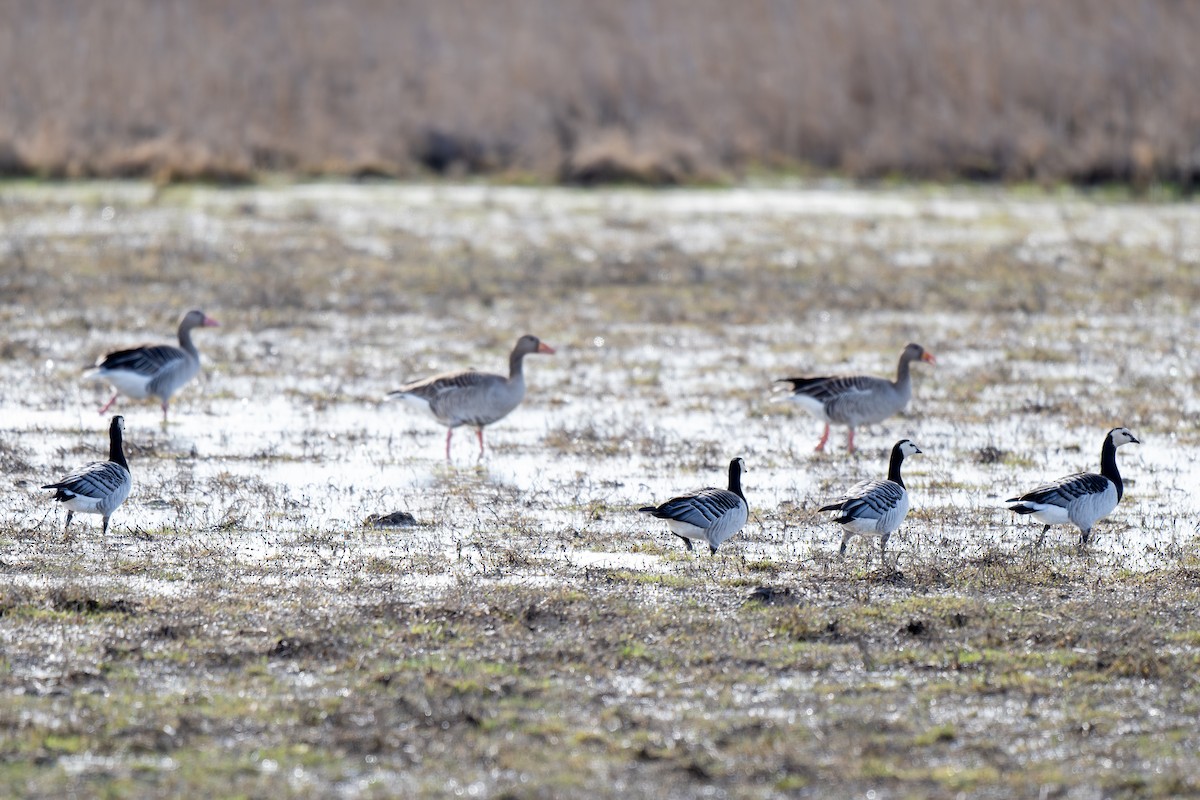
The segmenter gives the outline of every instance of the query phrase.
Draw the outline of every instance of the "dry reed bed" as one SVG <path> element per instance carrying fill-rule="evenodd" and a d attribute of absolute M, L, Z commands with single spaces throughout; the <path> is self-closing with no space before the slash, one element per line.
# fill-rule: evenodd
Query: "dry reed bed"
<path fill-rule="evenodd" d="M 1171 182 L 1190 187 L 1200 169 L 1199 7 L 1169 0 L 1019 0 L 966 4 L 938 0 L 799 2 L 512 0 L 486 3 L 266 2 L 125 0 L 101 4 L 7 0 L 0 4 L 0 170 L 13 174 L 245 180 L 265 171 L 337 174 L 495 173 L 572 181 L 634 180 L 656 183 L 718 179 L 756 166 L 812 168 L 855 176 L 961 176 L 1010 180 Z"/>

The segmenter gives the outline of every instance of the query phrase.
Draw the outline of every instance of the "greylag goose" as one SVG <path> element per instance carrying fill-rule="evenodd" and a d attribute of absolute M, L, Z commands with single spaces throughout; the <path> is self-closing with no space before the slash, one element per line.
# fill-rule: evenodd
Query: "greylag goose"
<path fill-rule="evenodd" d="M 728 489 L 705 488 L 694 492 L 675 497 L 658 506 L 643 507 L 638 511 L 666 520 L 671 532 L 683 540 L 690 552 L 693 548 L 692 540 L 708 542 L 711 554 L 716 553 L 720 544 L 740 531 L 748 519 L 748 505 L 742 490 L 741 476 L 745 469 L 744 459 L 736 458 L 730 462 L 728 476 Z"/>
<path fill-rule="evenodd" d="M 167 345 L 147 345 L 109 353 L 100 359 L 89 377 L 108 381 L 117 391 L 98 413 L 104 414 L 112 407 L 121 393 L 138 400 L 153 396 L 160 398 L 164 424 L 167 420 L 169 401 L 172 395 L 198 374 L 200 367 L 199 352 L 192 341 L 191 332 L 195 327 L 218 327 L 219 323 L 198 310 L 191 310 L 183 316 L 178 329 L 179 347 Z"/>
<path fill-rule="evenodd" d="M 109 430 L 110 445 L 109 460 L 100 462 L 93 462 L 65 476 L 58 482 L 40 487 L 56 490 L 53 499 L 63 503 L 68 509 L 64 534 L 68 532 L 74 512 L 102 514 L 103 518 L 102 535 L 106 534 L 111 515 L 129 496 L 132 486 L 132 478 L 123 452 L 122 435 L 124 428 L 123 416 L 113 416 Z"/>
<path fill-rule="evenodd" d="M 855 534 L 872 534 L 881 536 L 881 554 L 885 554 L 887 541 L 892 533 L 899 529 L 909 509 L 909 500 L 901 475 L 901 469 L 904 457 L 922 452 L 910 439 L 902 439 L 895 444 L 891 453 L 887 480 L 867 480 L 854 485 L 842 499 L 819 508 L 820 512 L 833 511 L 841 512 L 833 521 L 843 526 L 844 533 L 839 552 L 844 555 L 849 539 Z"/>
<path fill-rule="evenodd" d="M 918 344 L 909 343 L 900 355 L 896 380 L 860 375 L 785 378 L 775 382 L 792 383 L 792 400 L 826 422 L 823 435 L 815 450 L 819 452 L 823 451 L 830 435 L 830 424 L 834 423 L 849 426 L 847 450 L 854 453 L 855 427 L 879 422 L 903 410 L 909 402 L 912 392 L 910 363 L 917 360 L 932 364 L 936 362 L 934 356 Z"/>
<path fill-rule="evenodd" d="M 466 424 L 477 428 L 481 459 L 484 453 L 483 427 L 503 418 L 517 407 L 525 395 L 526 387 L 523 371 L 524 356 L 535 353 L 554 354 L 555 350 L 532 335 L 524 335 L 517 342 L 510 354 L 508 376 L 471 370 L 444 373 L 411 383 L 389 393 L 387 397 L 405 400 L 429 412 L 440 422 L 448 427 L 446 442 L 446 459 L 450 460 L 451 439 L 454 428 Z"/>
<path fill-rule="evenodd" d="M 1029 492 L 1005 501 L 1013 512 L 1024 515 L 1028 514 L 1045 525 L 1035 546 L 1041 546 L 1046 534 L 1052 525 L 1070 523 L 1076 525 L 1081 533 L 1081 546 L 1087 543 L 1094 524 L 1109 515 L 1117 506 L 1123 495 L 1123 482 L 1117 467 L 1116 450 L 1121 445 L 1141 442 L 1128 428 L 1118 427 L 1109 431 L 1102 446 L 1100 474 L 1082 472 L 1063 477 L 1038 487 Z"/>

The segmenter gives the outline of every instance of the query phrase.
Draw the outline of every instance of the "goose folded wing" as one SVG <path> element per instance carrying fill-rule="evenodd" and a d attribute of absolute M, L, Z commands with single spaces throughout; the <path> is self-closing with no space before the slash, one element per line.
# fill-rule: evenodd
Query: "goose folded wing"
<path fill-rule="evenodd" d="M 1110 485 L 1109 480 L 1101 475 L 1093 473 L 1077 473 L 1040 486 L 1016 498 L 1013 498 L 1005 502 L 1017 502 L 1026 501 L 1040 504 L 1064 506 L 1080 498 L 1106 492 Z"/>
<path fill-rule="evenodd" d="M 471 370 L 458 372 L 437 375 L 405 385 L 391 394 L 411 394 L 430 401 L 442 395 L 466 389 L 481 388 L 496 382 L 498 376 Z"/>
<path fill-rule="evenodd" d="M 707 528 L 717 520 L 740 506 L 743 501 L 735 494 L 727 490 L 715 489 L 705 489 L 693 494 L 670 499 L 659 507 L 655 515 L 661 518 L 667 518 L 690 524 L 702 529 Z"/>
<path fill-rule="evenodd" d="M 831 377 L 789 379 L 793 384 L 795 393 L 804 395 L 825 403 L 872 394 L 879 389 L 881 383 L 887 383 L 880 379 L 869 376 L 835 376 Z"/>
<path fill-rule="evenodd" d="M 100 498 L 112 495 L 128 478 L 128 472 L 118 464 L 111 462 L 94 462 L 66 476 L 57 483 L 47 485 L 41 488 L 61 489 L 71 494 L 85 497 Z"/>
<path fill-rule="evenodd" d="M 113 352 L 104 357 L 98 365 L 99 368 L 113 371 L 120 370 L 129 371 L 148 376 L 154 375 L 184 360 L 187 356 L 182 349 L 166 345 L 135 348 Z"/>
<path fill-rule="evenodd" d="M 893 510 L 900 504 L 904 491 L 896 482 L 875 480 L 862 483 L 854 486 L 841 507 L 845 514 L 856 518 L 871 519 L 878 519 Z"/>

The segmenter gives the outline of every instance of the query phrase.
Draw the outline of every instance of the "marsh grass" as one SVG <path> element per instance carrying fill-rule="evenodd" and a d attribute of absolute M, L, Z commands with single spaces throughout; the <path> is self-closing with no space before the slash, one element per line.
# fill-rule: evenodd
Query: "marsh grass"
<path fill-rule="evenodd" d="M 0 319 L 13 346 L 0 348 L 5 409 L 0 458 L 12 486 L 0 506 L 0 690 L 0 794 L 411 796 L 832 796 L 1175 796 L 1195 791 L 1199 577 L 1192 401 L 1196 382 L 1197 216 L 1191 207 L 953 190 L 817 191 L 815 205 L 787 206 L 770 190 L 739 206 L 721 192 L 647 194 L 442 187 L 282 186 L 260 192 L 108 185 L 10 187 L 0 208 Z M 179 308 L 200 303 L 224 322 L 201 341 L 206 377 L 179 396 L 165 430 L 153 405 L 121 401 L 138 489 L 101 544 L 95 518 L 78 519 L 64 541 L 61 516 L 36 489 L 46 474 L 103 455 L 98 387 L 78 384 L 79 370 L 98 353 L 142 339 L 169 340 Z M 465 431 L 444 465 L 440 425 L 377 399 L 403 379 L 453 367 L 499 368 L 515 334 L 528 329 L 560 349 L 557 356 L 527 363 L 529 395 L 523 408 L 490 430 L 483 462 Z M 940 364 L 917 373 L 914 403 L 904 415 L 860 432 L 860 453 L 812 454 L 821 423 L 769 399 L 772 378 L 822 369 L 891 374 L 899 348 L 911 338 L 931 347 Z M 1077 469 L 1095 469 L 1103 430 L 1126 422 L 1146 443 L 1119 455 L 1129 494 L 1086 552 L 1065 527 L 1033 549 L 1038 526 L 1014 520 L 999 506 L 1009 491 Z M 906 474 L 915 507 L 881 563 L 876 539 L 858 539 L 838 558 L 839 529 L 813 509 L 863 477 L 883 477 L 889 443 L 910 435 L 926 450 Z M 747 458 L 751 523 L 715 556 L 687 551 L 636 507 L 695 485 L 718 485 L 733 454 Z M 419 526 L 366 529 L 364 518 L 403 509 Z M 852 211 L 829 211 L 830 194 Z"/>
<path fill-rule="evenodd" d="M 1031 0 L 958 8 L 941 0 L 751 3 L 624 0 L 598 5 L 577 0 L 399 5 L 365 0 L 330 5 L 276 1 L 253 3 L 122 0 L 103 8 L 10 0 L 0 5 L 0 28 L 9 32 L 0 55 L 0 174 L 246 182 L 270 173 L 359 177 L 489 174 L 517 183 L 551 179 L 580 183 L 700 184 L 727 181 L 731 174 L 830 172 L 886 180 L 896 176 L 1126 184 L 1142 191 L 1157 180 L 1190 190 L 1196 179 L 1196 41 L 1200 18 L 1192 4 L 1150 0 L 1062 0 L 1050 10 Z M 1111 241 L 1093 249 L 1091 260 L 1102 267 L 1113 259 Z M 270 213 L 246 203 L 247 216 Z M 1081 241 L 1086 231 L 1068 214 Z"/>

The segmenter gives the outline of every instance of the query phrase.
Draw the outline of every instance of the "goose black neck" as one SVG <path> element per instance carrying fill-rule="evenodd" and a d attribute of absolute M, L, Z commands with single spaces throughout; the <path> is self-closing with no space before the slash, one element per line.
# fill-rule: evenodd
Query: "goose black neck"
<path fill-rule="evenodd" d="M 745 500 L 741 483 L 741 466 L 735 459 L 729 466 L 728 490 Z"/>
<path fill-rule="evenodd" d="M 1117 467 L 1116 456 L 1117 448 L 1112 439 L 1111 434 L 1105 438 L 1101 456 L 1101 474 L 1115 485 L 1118 499 L 1123 497 L 1123 482 Z"/>
<path fill-rule="evenodd" d="M 123 445 L 121 428 L 115 420 L 110 427 L 110 446 L 109 461 L 119 464 L 128 470 L 128 464 L 125 456 L 123 452 Z"/>
<path fill-rule="evenodd" d="M 901 475 L 901 468 L 904 456 L 899 442 L 893 448 L 890 459 L 889 468 L 888 479 L 904 488 L 904 485 Z"/>

